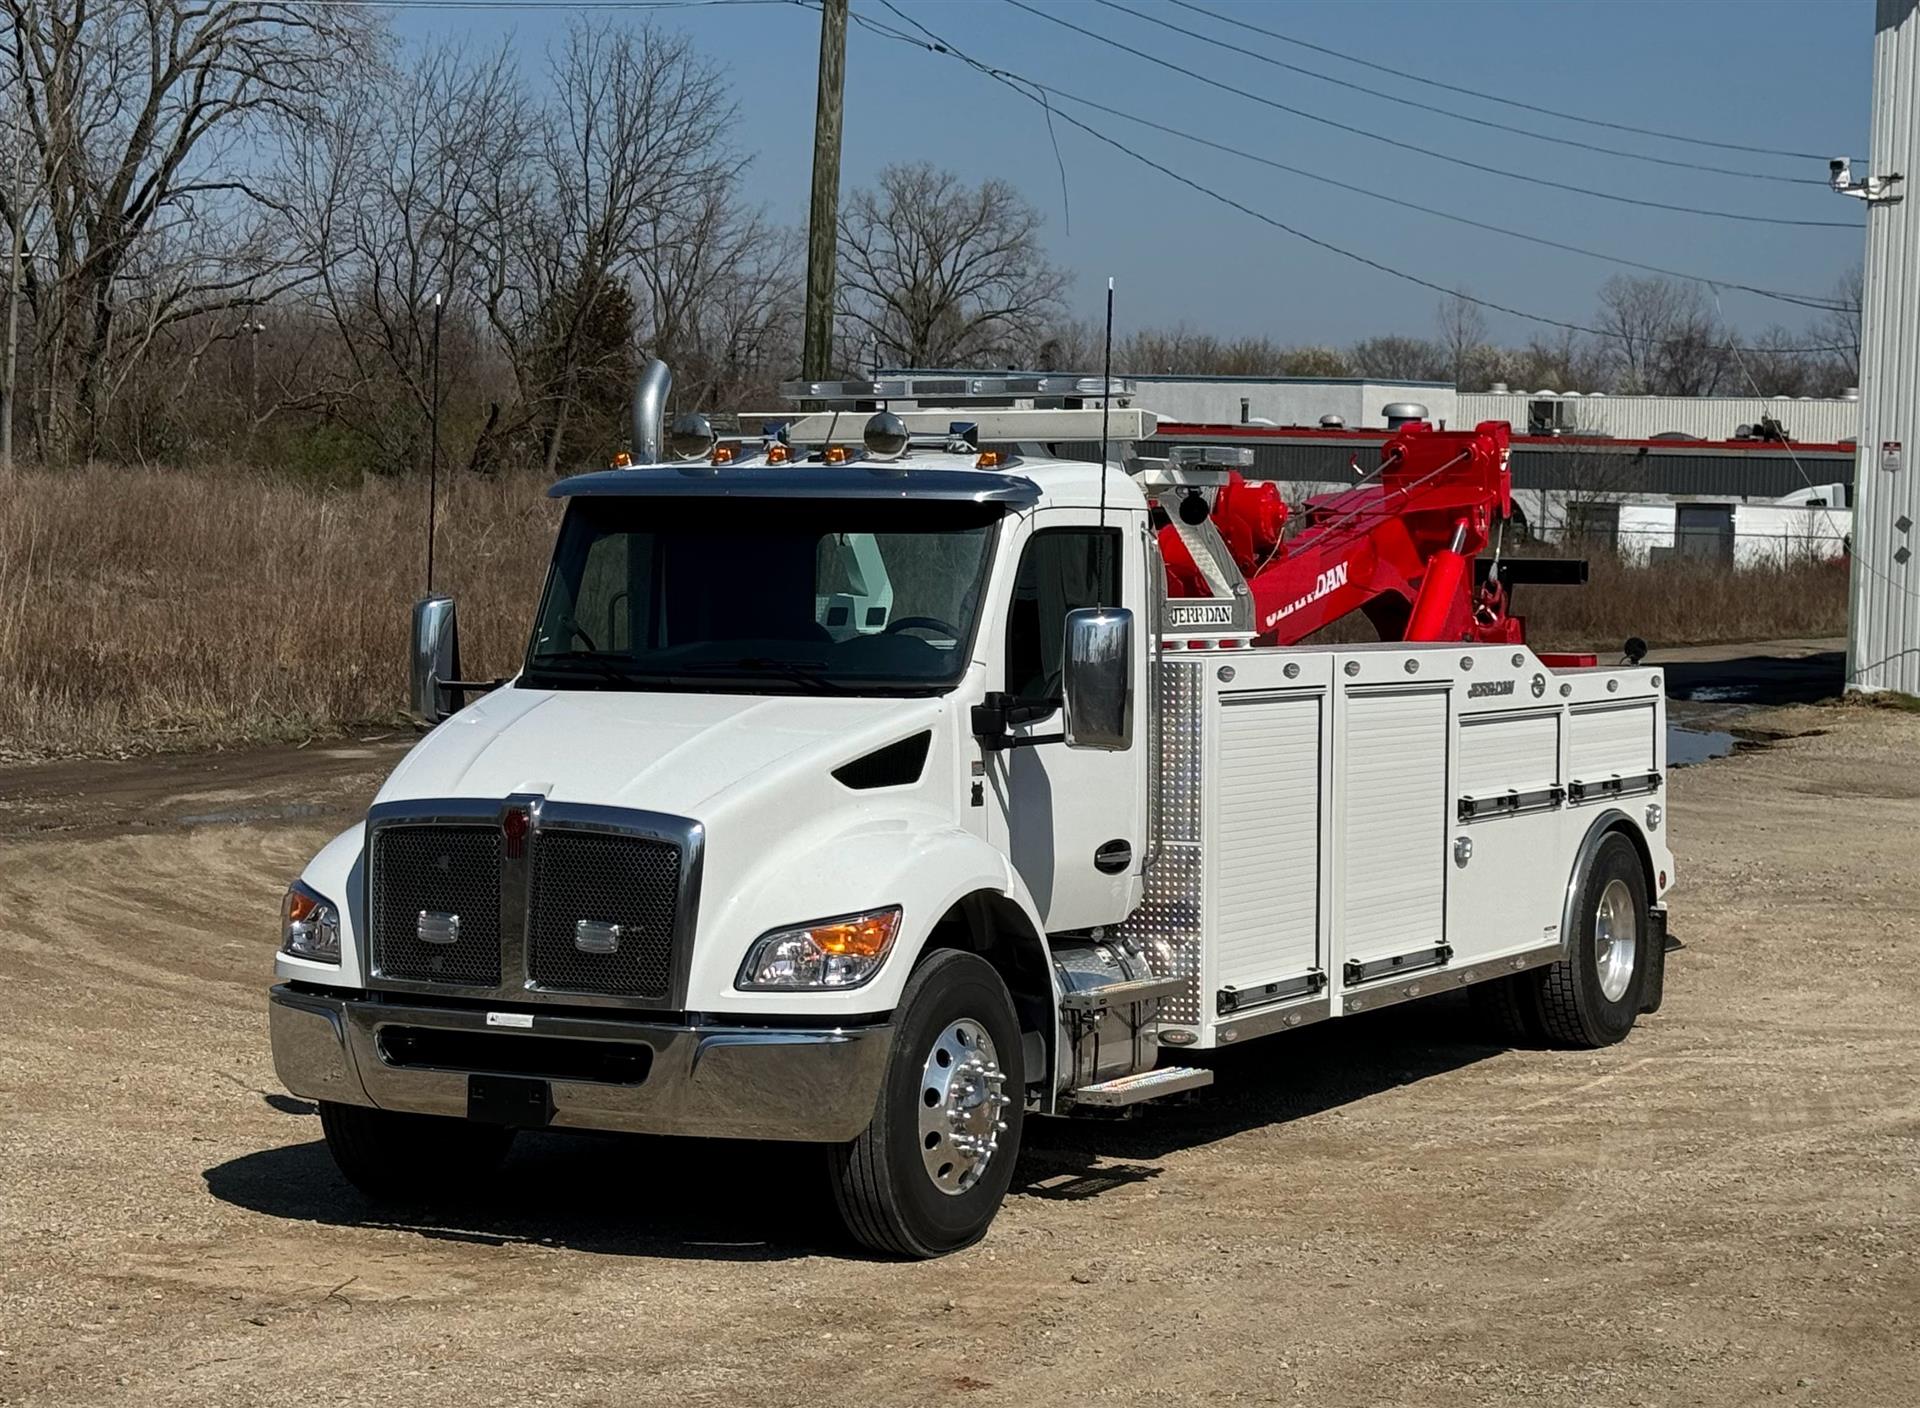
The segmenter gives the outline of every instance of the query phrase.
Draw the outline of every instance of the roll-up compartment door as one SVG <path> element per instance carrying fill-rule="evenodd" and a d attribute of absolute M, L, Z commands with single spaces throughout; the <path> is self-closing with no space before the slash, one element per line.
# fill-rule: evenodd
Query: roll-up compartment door
<path fill-rule="evenodd" d="M 1244 990 L 1297 977 L 1317 968 L 1320 900 L 1321 748 L 1322 696 L 1251 692 L 1221 697 L 1216 798 L 1219 820 L 1213 857 L 1218 984 Z"/>
<path fill-rule="evenodd" d="M 1364 963 L 1439 947 L 1445 942 L 1446 855 L 1450 799 L 1448 793 L 1449 692 L 1440 690 L 1349 691 L 1343 698 L 1344 742 L 1335 776 L 1340 845 L 1336 863 L 1338 918 L 1344 961 Z"/>

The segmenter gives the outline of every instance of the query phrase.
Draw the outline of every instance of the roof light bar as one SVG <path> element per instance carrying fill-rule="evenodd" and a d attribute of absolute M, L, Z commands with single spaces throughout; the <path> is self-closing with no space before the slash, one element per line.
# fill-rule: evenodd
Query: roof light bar
<path fill-rule="evenodd" d="M 1115 377 L 1108 383 L 1098 376 L 1059 372 L 1016 372 L 981 374 L 961 372 L 899 372 L 869 378 L 782 382 L 781 395 L 790 399 L 832 404 L 896 399 L 939 404 L 962 404 L 972 401 L 1003 401 L 1010 398 L 1099 398 L 1108 386 L 1114 398 L 1132 398 L 1135 389 L 1131 379 Z"/>
<path fill-rule="evenodd" d="M 1254 463 L 1253 447 L 1218 445 L 1181 445 L 1169 447 L 1168 460 L 1176 466 L 1214 467 L 1219 468 L 1251 468 Z"/>

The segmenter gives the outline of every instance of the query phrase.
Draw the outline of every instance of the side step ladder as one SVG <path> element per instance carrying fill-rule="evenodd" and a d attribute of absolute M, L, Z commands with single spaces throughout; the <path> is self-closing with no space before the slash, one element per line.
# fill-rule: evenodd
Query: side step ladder
<path fill-rule="evenodd" d="M 1126 1107 L 1146 1101 L 1211 1085 L 1216 1074 L 1210 1069 L 1191 1067 L 1164 1067 L 1118 1077 L 1101 1083 L 1079 1087 L 1069 1092 L 1068 1098 L 1075 1104 L 1106 1108 Z"/>

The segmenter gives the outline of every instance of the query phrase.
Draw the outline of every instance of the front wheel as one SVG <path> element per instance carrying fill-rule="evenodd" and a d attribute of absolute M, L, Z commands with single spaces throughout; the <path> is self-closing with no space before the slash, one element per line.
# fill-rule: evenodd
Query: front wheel
<path fill-rule="evenodd" d="M 910 977 L 897 1010 L 894 1044 L 873 1120 L 861 1136 L 832 1152 L 831 1169 L 835 1200 L 847 1229 L 863 1245 L 885 1254 L 924 1259 L 961 1249 L 983 1237 L 1005 1196 L 1019 1149 L 1024 1110 L 1024 1077 L 1019 1024 L 1008 990 L 994 967 L 973 954 L 944 949 L 931 955 Z"/>
<path fill-rule="evenodd" d="M 1627 836 L 1615 831 L 1605 836 L 1594 854 L 1578 893 L 1566 958 L 1546 969 L 1541 977 L 1540 1012 L 1546 1035 L 1560 1045 L 1590 1049 L 1618 1043 L 1628 1034 L 1643 1003 L 1643 989 L 1654 958 L 1651 947 L 1660 940 L 1651 919 L 1647 882 L 1637 850 Z"/>

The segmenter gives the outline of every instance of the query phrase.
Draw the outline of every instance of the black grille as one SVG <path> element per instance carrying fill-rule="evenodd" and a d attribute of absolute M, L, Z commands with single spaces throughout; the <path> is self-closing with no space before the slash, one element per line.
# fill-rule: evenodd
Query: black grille
<path fill-rule="evenodd" d="M 666 1000 L 671 986 L 674 931 L 681 871 L 681 851 L 675 844 L 641 838 L 548 829 L 534 846 L 528 964 L 531 979 L 544 988 Z M 583 952 L 576 942 L 580 921 L 587 921 L 600 942 L 606 942 L 606 925 L 620 926 L 613 953 Z"/>
<path fill-rule="evenodd" d="M 496 988 L 500 981 L 500 891 L 501 835 L 496 826 L 400 825 L 381 826 L 375 834 L 370 901 L 374 936 L 374 958 L 378 975 L 396 979 Z M 421 911 L 459 916 L 458 939 L 450 944 L 422 942 L 417 935 Z"/>

